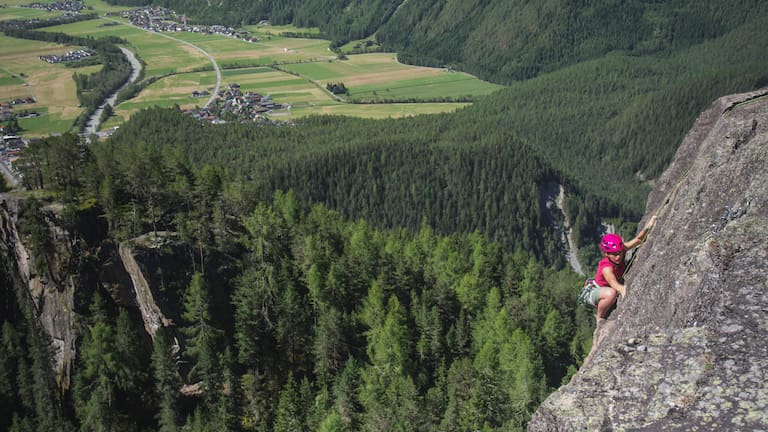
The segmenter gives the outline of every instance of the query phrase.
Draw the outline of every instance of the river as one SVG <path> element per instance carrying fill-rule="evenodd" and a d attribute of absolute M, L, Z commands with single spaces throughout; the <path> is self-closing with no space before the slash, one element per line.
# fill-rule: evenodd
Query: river
<path fill-rule="evenodd" d="M 87 137 L 97 132 L 101 123 L 101 117 L 105 106 L 108 104 L 114 107 L 118 94 L 128 85 L 136 81 L 141 71 L 142 65 L 135 56 L 133 52 L 126 48 L 119 47 L 128 59 L 131 65 L 132 71 L 127 81 L 113 94 L 106 99 L 97 109 L 86 124 L 85 133 Z"/>

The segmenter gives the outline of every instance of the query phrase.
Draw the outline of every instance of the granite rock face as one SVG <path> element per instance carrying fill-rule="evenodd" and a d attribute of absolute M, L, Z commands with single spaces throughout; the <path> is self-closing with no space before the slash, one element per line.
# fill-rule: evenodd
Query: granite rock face
<path fill-rule="evenodd" d="M 626 278 L 628 292 L 608 321 L 596 329 L 593 350 L 573 380 L 548 397 L 529 422 L 529 432 L 560 431 L 768 431 L 768 189 L 768 91 L 722 97 L 702 114 L 679 148 L 672 164 L 657 182 L 647 201 L 646 220 L 655 214 L 659 218 Z"/>

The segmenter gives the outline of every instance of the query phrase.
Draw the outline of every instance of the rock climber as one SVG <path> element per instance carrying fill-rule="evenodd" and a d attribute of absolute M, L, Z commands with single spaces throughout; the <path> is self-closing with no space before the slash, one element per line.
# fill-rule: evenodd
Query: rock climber
<path fill-rule="evenodd" d="M 599 261 L 595 277 L 597 287 L 593 288 L 590 294 L 590 302 L 596 306 L 597 310 L 596 317 L 599 325 L 601 320 L 605 320 L 616 303 L 618 294 L 626 298 L 626 288 L 623 277 L 627 265 L 626 252 L 642 244 L 656 220 L 656 216 L 653 216 L 645 227 L 630 241 L 624 242 L 618 234 L 611 233 L 603 235 L 599 245 L 604 257 Z"/>

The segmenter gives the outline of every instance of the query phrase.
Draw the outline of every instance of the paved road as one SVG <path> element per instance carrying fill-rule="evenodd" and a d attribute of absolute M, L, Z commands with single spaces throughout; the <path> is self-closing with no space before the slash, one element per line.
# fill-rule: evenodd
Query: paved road
<path fill-rule="evenodd" d="M 179 39 L 167 34 L 153 31 L 111 18 L 105 17 L 100 18 L 126 25 L 151 33 L 185 44 L 199 51 L 206 56 L 213 66 L 216 74 L 216 82 L 214 90 L 208 100 L 203 107 L 208 107 L 215 99 L 218 94 L 222 78 L 220 69 L 216 61 L 207 51 L 189 42 Z"/>
<path fill-rule="evenodd" d="M 100 125 L 102 112 L 106 104 L 113 106 L 120 91 L 130 83 L 134 82 L 138 77 L 141 70 L 141 64 L 136 58 L 133 52 L 124 47 L 120 48 L 127 57 L 132 66 L 132 73 L 128 81 L 102 104 L 94 113 L 87 123 L 85 133 L 89 135 L 97 132 Z M 174 37 L 164 33 L 156 32 L 111 18 L 105 17 L 100 17 L 103 19 L 134 27 L 187 45 L 199 51 L 206 56 L 213 66 L 216 73 L 216 84 L 214 90 L 204 106 L 207 107 L 212 103 L 218 94 L 221 83 L 221 71 L 216 61 L 208 52 L 197 46 L 189 42 Z"/>

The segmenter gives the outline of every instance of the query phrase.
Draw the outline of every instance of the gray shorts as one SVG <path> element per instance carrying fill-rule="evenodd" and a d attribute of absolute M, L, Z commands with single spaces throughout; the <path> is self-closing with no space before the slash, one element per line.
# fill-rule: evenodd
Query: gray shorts
<path fill-rule="evenodd" d="M 588 301 L 593 307 L 597 307 L 598 302 L 599 304 L 600 293 L 603 287 L 597 286 L 598 285 L 593 285 L 588 297 Z"/>

